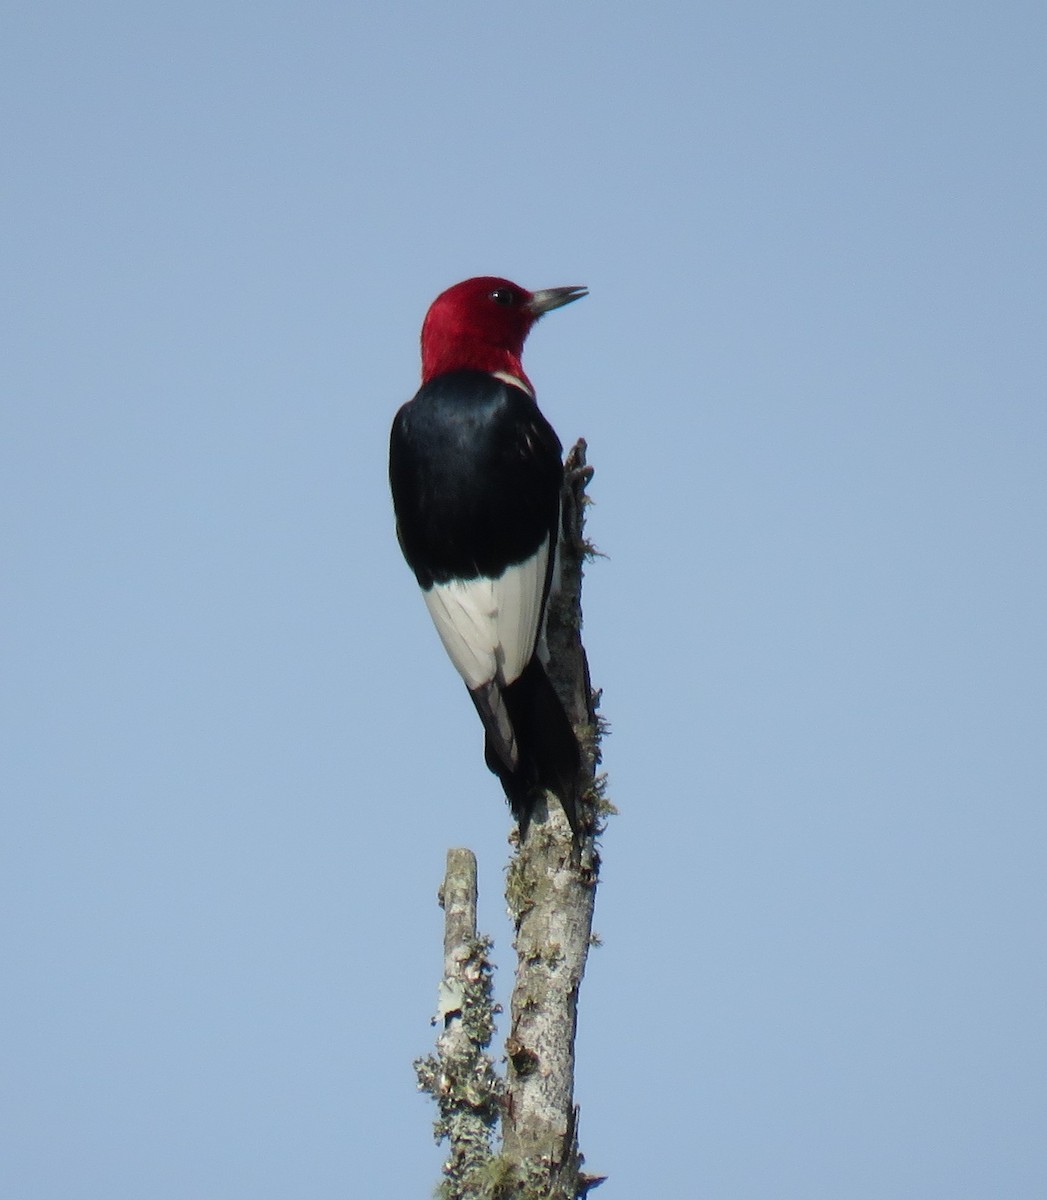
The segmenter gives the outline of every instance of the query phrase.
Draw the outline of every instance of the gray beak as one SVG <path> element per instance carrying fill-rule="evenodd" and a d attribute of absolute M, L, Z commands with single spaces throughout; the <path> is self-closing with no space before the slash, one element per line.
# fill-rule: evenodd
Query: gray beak
<path fill-rule="evenodd" d="M 563 306 L 587 295 L 588 289 L 582 286 L 571 286 L 547 289 L 534 292 L 528 306 L 536 318 L 552 310 Z"/>

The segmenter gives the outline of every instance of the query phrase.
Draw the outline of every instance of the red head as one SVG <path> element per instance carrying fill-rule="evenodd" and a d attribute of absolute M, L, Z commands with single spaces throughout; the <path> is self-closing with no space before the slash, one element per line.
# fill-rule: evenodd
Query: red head
<path fill-rule="evenodd" d="M 530 329 L 542 314 L 588 294 L 584 287 L 563 287 L 531 292 L 505 279 L 497 277 L 477 277 L 458 283 L 438 296 L 429 308 L 422 327 L 421 340 L 423 381 L 455 369 L 472 369 L 490 372 L 505 371 L 528 382 L 521 363 L 523 346 Z"/>

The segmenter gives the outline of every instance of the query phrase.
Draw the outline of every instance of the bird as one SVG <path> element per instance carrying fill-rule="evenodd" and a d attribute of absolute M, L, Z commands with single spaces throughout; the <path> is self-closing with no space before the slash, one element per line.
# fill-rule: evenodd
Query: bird
<path fill-rule="evenodd" d="M 446 651 L 465 684 L 484 728 L 486 765 L 499 778 L 524 842 L 539 797 L 547 790 L 559 798 L 577 846 L 583 834 L 577 795 L 580 755 L 577 737 L 543 665 L 545 612 L 553 583 L 560 522 L 560 495 L 564 472 L 561 441 L 541 411 L 521 360 L 525 340 L 540 316 L 588 295 L 587 287 L 572 286 L 530 291 L 502 277 L 484 276 L 465 280 L 440 293 L 428 309 L 421 331 L 422 383 L 416 395 L 398 410 L 391 429 L 389 472 L 398 539 Z"/>

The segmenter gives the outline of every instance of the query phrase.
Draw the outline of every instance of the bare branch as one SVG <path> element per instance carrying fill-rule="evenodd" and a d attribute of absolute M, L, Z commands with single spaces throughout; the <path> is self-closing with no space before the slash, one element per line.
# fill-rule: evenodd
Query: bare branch
<path fill-rule="evenodd" d="M 575 1200 L 600 1180 L 582 1173 L 577 1134 L 578 1111 L 574 1103 L 574 1055 L 578 994 L 589 950 L 599 862 L 594 842 L 601 824 L 601 788 L 596 775 L 599 758 L 599 729 L 581 632 L 581 590 L 583 561 L 592 552 L 583 535 L 586 486 L 592 476 L 581 440 L 568 455 L 563 496 L 563 525 L 560 550 L 561 589 L 550 605 L 547 632 L 549 659 L 547 670 L 575 728 L 584 754 L 577 788 L 585 831 L 581 846 L 575 846 L 563 811 L 554 799 L 537 810 L 527 838 L 510 865 L 506 897 L 515 926 L 518 963 L 511 1007 L 511 1028 L 507 1041 L 507 1099 L 503 1125 L 503 1157 L 513 1163 L 517 1186 L 510 1196 Z"/>
<path fill-rule="evenodd" d="M 435 1097 L 440 1112 L 433 1131 L 438 1142 L 448 1139 L 451 1151 L 443 1167 L 442 1200 L 459 1200 L 484 1195 L 491 1168 L 493 1129 L 498 1120 L 502 1085 L 487 1050 L 495 1027 L 488 939 L 478 937 L 476 928 L 477 870 L 475 855 L 468 849 L 450 849 L 440 901 L 445 913 L 444 976 L 440 984 L 438 1012 L 432 1023 L 443 1025 L 434 1055 L 414 1063 L 420 1088 Z"/>
<path fill-rule="evenodd" d="M 511 1028 L 506 1041 L 507 1075 L 503 1085 L 486 1052 L 494 1029 L 488 941 L 476 934 L 476 861 L 470 850 L 451 850 L 440 899 L 445 911 L 445 963 L 437 1021 L 443 1024 L 435 1055 L 415 1063 L 420 1087 L 435 1097 L 441 1113 L 434 1126 L 438 1142 L 446 1138 L 451 1148 L 439 1194 L 443 1200 L 578 1200 L 603 1179 L 583 1173 L 578 1140 L 578 1111 L 573 1098 L 578 995 L 589 949 L 599 864 L 595 843 L 607 811 L 599 768 L 601 728 L 581 636 L 582 563 L 595 552 L 584 538 L 585 489 L 592 475 L 581 440 L 567 456 L 563 493 L 559 591 L 551 600 L 547 617 L 548 673 L 572 723 L 583 752 L 576 790 L 582 835 L 576 843 L 561 804 L 550 794 L 536 807 L 526 840 L 509 863 L 506 892 L 518 961 L 511 1005 Z M 492 1127 L 501 1115 L 501 1153 L 492 1154 Z"/>

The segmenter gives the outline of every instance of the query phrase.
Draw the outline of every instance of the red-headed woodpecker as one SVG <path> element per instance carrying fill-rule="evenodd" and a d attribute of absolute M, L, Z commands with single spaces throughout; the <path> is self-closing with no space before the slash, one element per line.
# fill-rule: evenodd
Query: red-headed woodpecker
<path fill-rule="evenodd" d="M 463 679 L 484 726 L 486 764 L 499 777 L 524 838 L 538 793 L 548 789 L 559 798 L 577 841 L 581 836 L 576 794 L 579 759 L 578 740 L 538 656 L 558 541 L 562 466 L 560 440 L 539 409 L 520 360 L 525 339 L 539 316 L 588 294 L 584 287 L 563 287 L 531 292 L 500 277 L 480 277 L 461 282 L 436 297 L 425 318 L 421 335 L 422 387 L 397 413 L 391 433 L 390 476 L 399 540 L 446 650 Z"/>

